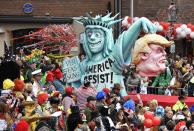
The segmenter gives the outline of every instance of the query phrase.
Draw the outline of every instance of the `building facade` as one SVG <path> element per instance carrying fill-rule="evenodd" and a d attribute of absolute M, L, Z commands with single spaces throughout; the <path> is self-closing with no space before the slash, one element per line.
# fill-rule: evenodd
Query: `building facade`
<path fill-rule="evenodd" d="M 27 43 L 22 42 L 24 39 L 13 41 L 10 40 L 13 38 L 23 36 L 47 26 L 51 24 L 63 24 L 67 23 L 71 24 L 77 35 L 78 40 L 80 36 L 84 29 L 82 25 L 72 19 L 81 16 L 85 16 L 85 13 L 89 13 L 93 16 L 100 14 L 104 15 L 109 11 L 115 14 L 120 12 L 119 18 L 123 18 L 126 16 L 130 16 L 130 0 L 1 0 L 0 3 L 0 56 L 2 56 L 4 51 L 3 52 L 4 40 L 14 51 L 17 47 Z M 168 20 L 166 11 L 170 4 L 172 0 L 134 0 L 134 17 L 146 17 L 151 20 L 158 19 L 158 21 L 166 21 Z M 176 6 L 179 10 L 177 23 L 194 23 L 194 17 L 192 16 L 194 11 L 193 5 L 194 5 L 192 0 L 176 0 Z M 176 52 L 180 52 L 185 55 L 193 51 L 193 41 L 182 40 L 180 41 L 176 41 Z M 114 35 L 116 39 L 121 32 L 121 22 L 114 26 Z M 79 47 L 75 51 L 77 55 L 79 52 Z"/>
<path fill-rule="evenodd" d="M 68 23 L 71 24 L 74 30 L 77 34 L 77 38 L 79 39 L 79 35 L 84 29 L 82 25 L 72 19 L 81 16 L 85 16 L 85 13 L 89 13 L 93 16 L 100 14 L 106 14 L 108 10 L 109 12 L 113 12 L 114 2 L 113 0 L 1 0 L 0 3 L 0 56 L 2 56 L 4 52 L 4 41 L 11 47 L 14 52 L 17 47 L 28 43 L 22 43 L 23 39 L 14 41 L 12 41 L 12 38 L 19 37 L 23 36 L 38 30 L 51 24 L 64 24 Z M 29 44 L 34 44 L 33 42 Z M 79 50 L 79 48 L 76 49 Z"/>
<path fill-rule="evenodd" d="M 151 20 L 155 20 L 168 22 L 168 19 L 167 10 L 171 3 L 171 1 L 175 1 L 176 3 L 176 7 L 178 10 L 177 16 L 178 18 L 176 23 L 180 23 L 185 24 L 191 23 L 194 24 L 194 19 L 193 15 L 194 11 L 193 5 L 194 7 L 194 1 L 192 0 L 133 0 L 134 2 L 134 17 L 146 17 Z M 194 42 L 190 40 L 183 39 L 181 40 L 175 41 L 176 48 L 176 52 L 177 54 L 181 54 L 183 56 L 190 54 L 192 54 L 194 51 Z M 124 18 L 126 16 L 130 16 L 130 6 L 131 0 L 120 0 L 122 3 L 122 18 Z"/>

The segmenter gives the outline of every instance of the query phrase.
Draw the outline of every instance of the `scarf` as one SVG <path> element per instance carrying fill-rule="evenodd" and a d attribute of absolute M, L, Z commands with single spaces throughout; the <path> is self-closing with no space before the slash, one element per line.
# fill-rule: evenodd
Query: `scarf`
<path fill-rule="evenodd" d="M 91 105 L 90 106 L 87 102 L 86 107 L 92 108 L 90 109 L 95 110 L 95 106 Z"/>

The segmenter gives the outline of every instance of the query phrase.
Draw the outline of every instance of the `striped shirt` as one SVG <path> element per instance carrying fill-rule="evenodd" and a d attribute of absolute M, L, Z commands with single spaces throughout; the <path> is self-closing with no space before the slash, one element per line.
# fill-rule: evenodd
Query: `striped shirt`
<path fill-rule="evenodd" d="M 90 96 L 96 97 L 97 91 L 95 87 L 89 87 L 87 88 L 83 86 L 81 86 L 81 87 L 75 90 L 74 93 L 76 95 L 77 99 L 77 104 L 79 108 L 81 113 L 84 113 L 86 106 L 87 102 L 87 98 Z"/>

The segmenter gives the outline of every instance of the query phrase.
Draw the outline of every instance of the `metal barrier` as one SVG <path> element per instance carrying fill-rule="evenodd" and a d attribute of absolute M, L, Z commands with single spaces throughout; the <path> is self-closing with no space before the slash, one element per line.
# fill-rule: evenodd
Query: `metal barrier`
<path fill-rule="evenodd" d="M 148 86 L 146 90 L 147 91 L 142 92 L 141 88 L 139 87 L 134 87 L 125 89 L 127 90 L 127 93 L 133 93 L 148 94 L 154 94 L 161 95 L 165 95 L 165 90 L 167 94 L 166 88 L 167 90 L 167 88 L 156 87 Z M 185 95 L 186 91 L 186 89 L 184 88 L 176 88 L 174 89 L 169 89 L 169 90 L 172 96 L 173 95 L 179 96 L 181 95 Z"/>

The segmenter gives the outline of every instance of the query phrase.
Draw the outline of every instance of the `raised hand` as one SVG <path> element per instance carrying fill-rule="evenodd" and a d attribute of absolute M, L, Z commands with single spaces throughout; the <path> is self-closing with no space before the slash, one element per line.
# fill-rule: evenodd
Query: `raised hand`
<path fill-rule="evenodd" d="M 157 28 L 151 21 L 144 17 L 142 17 L 141 19 L 140 17 L 141 24 L 142 22 L 142 27 L 145 33 L 150 33 L 148 32 L 152 33 L 156 33 L 157 29 Z"/>

